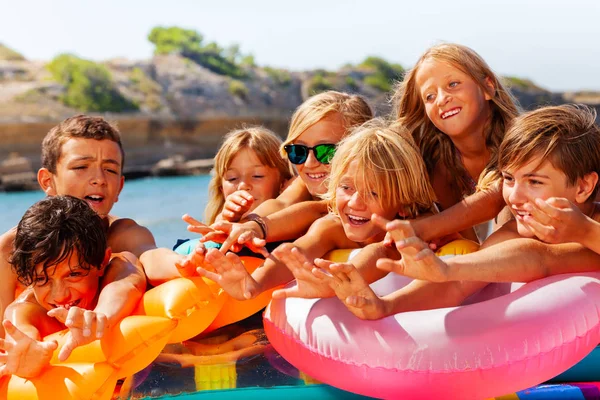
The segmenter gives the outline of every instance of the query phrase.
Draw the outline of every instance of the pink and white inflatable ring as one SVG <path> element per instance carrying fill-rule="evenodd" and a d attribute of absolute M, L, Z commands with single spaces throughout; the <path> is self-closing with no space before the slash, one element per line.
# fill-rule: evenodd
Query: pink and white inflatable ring
<path fill-rule="evenodd" d="M 284 358 L 300 370 L 320 381 L 351 392 L 379 398 L 430 399 L 484 399 L 518 391 L 543 382 L 570 368 L 588 354 L 600 342 L 600 272 L 577 275 L 558 275 L 526 284 L 491 284 L 466 305 L 458 307 L 397 314 L 380 320 L 366 321 L 353 316 L 337 298 L 273 300 L 264 313 L 265 330 L 272 345 Z M 377 295 L 384 295 L 409 283 L 409 279 L 390 274 L 372 285 Z"/>

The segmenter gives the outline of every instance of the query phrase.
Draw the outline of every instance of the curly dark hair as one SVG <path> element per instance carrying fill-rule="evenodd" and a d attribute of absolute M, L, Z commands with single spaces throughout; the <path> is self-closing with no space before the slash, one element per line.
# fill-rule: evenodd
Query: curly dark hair
<path fill-rule="evenodd" d="M 43 277 L 48 280 L 48 268 L 53 266 L 69 258 L 75 249 L 77 250 L 80 268 L 89 272 L 93 268 L 101 268 L 107 246 L 107 238 L 102 219 L 84 200 L 70 196 L 50 196 L 36 203 L 27 210 L 19 222 L 11 256 L 9 260 L 20 282 L 25 285 L 30 285 L 40 277 L 36 271 L 36 265 L 43 264 Z"/>

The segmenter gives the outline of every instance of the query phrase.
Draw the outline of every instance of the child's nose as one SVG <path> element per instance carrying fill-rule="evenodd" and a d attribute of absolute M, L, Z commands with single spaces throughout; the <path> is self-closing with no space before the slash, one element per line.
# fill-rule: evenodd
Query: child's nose
<path fill-rule="evenodd" d="M 310 167 L 317 167 L 321 164 L 316 158 L 314 154 L 314 151 L 310 151 L 309 150 L 307 159 L 305 163 L 305 166 Z"/>
<path fill-rule="evenodd" d="M 252 187 L 248 182 L 247 179 L 242 179 L 239 184 L 238 186 L 238 190 L 242 190 L 249 191 L 253 188 Z"/>
<path fill-rule="evenodd" d="M 349 203 L 350 207 L 354 209 L 359 210 L 364 208 L 365 204 L 364 200 L 357 190 L 356 192 L 354 192 L 350 199 Z"/>
<path fill-rule="evenodd" d="M 446 104 L 450 101 L 451 98 L 449 93 L 442 89 L 440 89 L 437 96 L 437 102 L 438 106 L 442 106 Z"/>

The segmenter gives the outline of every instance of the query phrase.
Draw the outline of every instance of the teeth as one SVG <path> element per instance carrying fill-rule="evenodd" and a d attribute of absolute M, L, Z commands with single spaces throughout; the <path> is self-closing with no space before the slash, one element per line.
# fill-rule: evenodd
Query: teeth
<path fill-rule="evenodd" d="M 348 215 L 348 218 L 352 221 L 358 223 L 363 223 L 368 221 L 371 219 L 365 218 L 354 216 Z"/>
<path fill-rule="evenodd" d="M 88 196 L 86 197 L 92 200 L 97 201 L 103 200 L 101 196 L 91 195 L 92 196 Z"/>
<path fill-rule="evenodd" d="M 442 119 L 444 119 L 451 116 L 458 114 L 461 110 L 462 109 L 458 108 L 446 112 L 441 115 Z"/>
<path fill-rule="evenodd" d="M 327 174 L 324 173 L 320 174 L 308 174 L 307 172 L 307 176 L 312 179 L 320 179 L 324 178 Z"/>

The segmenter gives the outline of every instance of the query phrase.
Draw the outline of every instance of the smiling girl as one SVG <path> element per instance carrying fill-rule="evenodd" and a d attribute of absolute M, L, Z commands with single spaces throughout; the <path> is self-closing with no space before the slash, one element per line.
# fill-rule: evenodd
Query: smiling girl
<path fill-rule="evenodd" d="M 466 237 L 478 240 L 468 228 L 496 217 L 504 205 L 497 180 L 491 180 L 497 170 L 496 159 L 498 148 L 509 124 L 518 114 L 516 101 L 487 64 L 475 51 L 463 45 L 447 43 L 433 46 L 424 53 L 398 86 L 394 98 L 397 121 L 409 131 L 420 148 L 439 204 L 444 212 L 415 222 L 413 226 L 417 234 L 426 241 L 459 231 Z M 483 191 L 475 193 L 479 178 L 485 178 L 479 184 Z M 483 240 L 486 234 L 482 233 L 478 239 Z"/>
<path fill-rule="evenodd" d="M 386 233 L 371 221 L 371 215 L 375 213 L 392 218 L 400 215 L 412 218 L 433 211 L 434 193 L 429 183 L 425 166 L 413 141 L 406 133 L 389 127 L 369 125 L 359 128 L 350 136 L 341 141 L 331 165 L 330 180 L 326 196 L 331 212 L 314 222 L 306 234 L 291 244 L 284 244 L 277 248 L 263 266 L 249 276 L 239 259 L 234 253 L 223 254 L 213 249 L 207 252 L 205 262 L 213 266 L 216 274 L 201 267 L 197 270 L 199 274 L 217 282 L 235 299 L 251 299 L 266 290 L 285 283 L 293 279 L 290 271 L 278 259 L 285 258 L 291 253 L 301 252 L 309 260 L 322 256 L 334 249 L 360 248 L 383 240 Z M 305 283 L 299 278 L 299 286 Z"/>
<path fill-rule="evenodd" d="M 334 91 L 327 91 L 311 97 L 298 107 L 291 119 L 289 133 L 281 148 L 282 155 L 286 156 L 298 175 L 278 197 L 264 202 L 250 214 L 245 216 L 246 221 L 240 224 L 218 223 L 212 226 L 216 232 L 210 232 L 206 226 L 191 218 L 184 218 L 190 225 L 189 230 L 206 235 L 200 240 L 205 241 L 212 240 L 222 242 L 221 252 L 226 252 L 235 244 L 274 242 L 285 240 L 293 240 L 304 234 L 310 225 L 318 218 L 327 213 L 327 206 L 320 198 L 327 191 L 326 180 L 329 175 L 331 161 L 338 143 L 352 128 L 362 124 L 374 117 L 370 107 L 362 97 Z M 290 218 L 294 218 L 294 223 L 289 225 Z"/>

